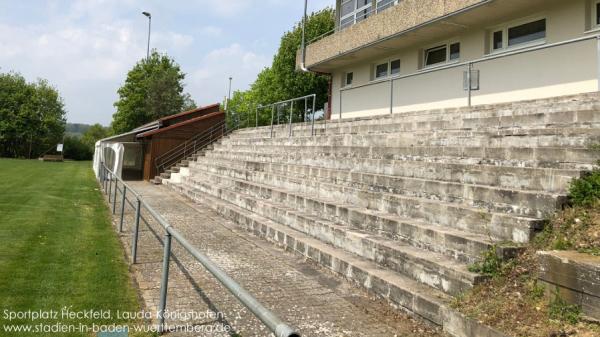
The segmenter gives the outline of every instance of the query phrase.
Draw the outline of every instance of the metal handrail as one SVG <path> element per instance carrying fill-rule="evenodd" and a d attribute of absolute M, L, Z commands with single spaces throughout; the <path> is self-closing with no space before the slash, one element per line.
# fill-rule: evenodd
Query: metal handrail
<path fill-rule="evenodd" d="M 256 117 L 258 114 L 258 110 L 270 107 L 272 107 L 271 112 L 271 132 L 270 137 L 273 138 L 274 121 L 274 113 L 277 108 L 282 105 L 285 105 L 290 102 L 289 132 L 289 137 L 292 137 L 293 110 L 294 106 L 294 102 L 299 101 L 304 101 L 304 108 L 305 114 L 308 110 L 308 100 L 312 98 L 311 124 L 311 136 L 315 135 L 315 131 L 314 128 L 315 124 L 316 102 L 316 94 L 307 95 L 286 100 L 264 105 L 260 105 L 255 108 Z M 277 115 L 279 118 L 279 109 Z M 255 118 L 258 120 L 258 117 Z"/>
<path fill-rule="evenodd" d="M 223 120 L 200 133 L 183 143 L 177 146 L 155 159 L 154 163 L 157 175 L 163 172 L 166 168 L 170 167 L 187 156 L 195 153 L 210 145 L 224 136 L 230 133 L 234 129 L 227 129 L 227 122 Z"/>
<path fill-rule="evenodd" d="M 163 263 L 160 292 L 159 307 L 157 315 L 159 319 L 159 333 L 165 333 L 165 321 L 166 299 L 168 286 L 169 266 L 171 254 L 171 242 L 173 238 L 202 265 L 233 295 L 245 306 L 278 337 L 300 337 L 299 333 L 259 302 L 256 298 L 230 277 L 217 265 L 209 258 L 192 245 L 186 238 L 144 200 L 141 195 L 128 185 L 117 175 L 106 166 L 102 161 L 99 176 L 101 187 L 108 197 L 109 206 L 112 200 L 112 213 L 116 214 L 116 207 L 117 191 L 121 191 L 121 206 L 119 231 L 123 232 L 123 227 L 125 207 L 125 202 L 132 206 L 132 202 L 127 199 L 127 193 L 131 193 L 135 199 L 135 216 L 131 250 L 132 264 L 137 263 L 137 252 L 140 218 L 148 225 L 147 221 L 141 216 L 141 211 L 145 208 L 150 214 L 163 228 L 165 232 L 163 243 L 164 248 L 163 255 Z M 122 188 L 117 187 L 120 182 Z M 114 180 L 114 190 L 112 187 Z"/>
<path fill-rule="evenodd" d="M 557 47 L 594 39 L 598 40 L 598 49 L 600 52 L 600 34 L 594 34 L 592 35 L 546 44 L 529 47 L 520 48 L 495 54 L 491 54 L 477 59 L 430 67 L 409 74 L 401 75 L 395 75 L 382 79 L 370 81 L 368 83 L 341 88 L 338 90 L 341 92 L 349 91 L 390 82 L 390 87 L 391 94 L 390 103 L 390 113 L 392 113 L 393 105 L 393 81 L 414 77 L 439 71 L 468 66 L 468 70 L 472 70 L 473 65 L 489 61 L 508 57 Z M 468 92 L 468 106 L 471 106 L 472 91 L 471 78 L 471 71 L 467 71 L 467 85 L 465 90 Z M 599 74 L 598 79 L 600 88 L 600 53 L 598 62 L 599 70 Z M 340 120 L 342 116 L 342 106 L 340 103 L 339 114 Z M 342 96 L 340 93 L 340 102 L 341 104 Z"/>

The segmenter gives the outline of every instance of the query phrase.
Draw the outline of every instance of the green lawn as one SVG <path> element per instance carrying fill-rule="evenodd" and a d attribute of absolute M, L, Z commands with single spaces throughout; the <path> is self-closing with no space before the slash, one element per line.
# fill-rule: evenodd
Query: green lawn
<path fill-rule="evenodd" d="M 133 312 L 139 310 L 136 292 L 130 280 L 127 267 L 118 238 L 110 225 L 109 212 L 104 202 L 89 162 L 46 163 L 38 161 L 0 159 L 0 336 L 91 336 L 95 334 L 71 333 L 8 333 L 2 329 L 8 322 L 7 311 L 39 311 L 60 310 L 64 307 L 70 307 L 72 311 L 93 310 L 110 310 L 114 316 L 117 310 Z M 111 324 L 124 322 L 114 319 L 62 319 L 60 312 L 58 318 L 31 322 L 28 318 L 9 322 L 13 324 L 60 323 L 69 324 Z"/>

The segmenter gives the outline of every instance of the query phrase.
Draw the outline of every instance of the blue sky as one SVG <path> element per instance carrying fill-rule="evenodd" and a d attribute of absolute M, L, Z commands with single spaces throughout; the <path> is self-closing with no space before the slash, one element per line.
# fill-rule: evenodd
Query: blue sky
<path fill-rule="evenodd" d="M 246 89 L 259 71 L 270 64 L 282 34 L 301 19 L 304 0 L 172 0 L 168 1 L 148 0 L 77 0 L 71 1 L 49 0 L 32 0 L 28 1 L 0 0 L 0 72 L 17 71 L 31 81 L 40 77 L 46 79 L 59 90 L 66 104 L 68 122 L 77 123 L 98 123 L 109 125 L 114 109 L 113 104 L 117 98 L 116 91 L 124 81 L 127 71 L 146 54 L 147 20 L 140 12 L 147 11 L 152 13 L 152 29 L 151 48 L 166 52 L 178 62 L 186 74 L 186 89 L 200 106 L 220 102 L 227 93 L 227 77 L 234 76 L 233 89 Z M 334 4 L 334 0 L 309 0 L 309 10 L 317 10 Z"/>

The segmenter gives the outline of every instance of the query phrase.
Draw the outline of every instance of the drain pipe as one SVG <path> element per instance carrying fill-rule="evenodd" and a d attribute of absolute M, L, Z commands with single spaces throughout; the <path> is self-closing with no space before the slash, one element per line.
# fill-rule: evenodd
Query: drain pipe
<path fill-rule="evenodd" d="M 307 8 L 307 4 L 308 0 L 304 0 L 304 11 L 302 23 L 302 32 L 301 53 L 301 60 L 300 69 L 304 72 L 309 72 L 310 70 L 306 68 L 305 62 L 306 56 L 306 43 L 305 38 L 306 34 L 305 29 L 306 31 Z"/>

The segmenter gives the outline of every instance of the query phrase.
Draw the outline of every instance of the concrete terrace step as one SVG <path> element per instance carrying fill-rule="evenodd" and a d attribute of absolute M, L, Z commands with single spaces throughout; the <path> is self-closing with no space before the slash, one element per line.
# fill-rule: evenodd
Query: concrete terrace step
<path fill-rule="evenodd" d="M 213 152 L 208 156 L 209 160 L 243 163 L 248 169 L 286 174 L 328 178 L 340 182 L 359 182 L 369 184 L 375 188 L 394 186 L 392 181 L 402 178 L 411 178 L 442 181 L 464 184 L 491 186 L 502 188 L 541 191 L 564 194 L 571 179 L 580 176 L 580 170 L 566 170 L 539 168 L 510 167 L 454 162 L 450 160 L 446 163 L 436 162 L 428 162 L 425 166 L 421 161 L 403 160 L 333 159 L 320 158 L 316 160 L 311 158 L 297 158 L 283 157 L 277 158 L 273 155 L 263 155 L 257 154 L 252 157 L 242 156 L 231 152 Z"/>
<path fill-rule="evenodd" d="M 414 247 L 402 242 L 390 240 L 379 236 L 330 221 L 288 207 L 281 203 L 254 197 L 239 190 L 218 185 L 211 181 L 206 181 L 199 178 L 189 178 L 184 182 L 186 186 L 236 204 L 243 209 L 250 210 L 277 223 L 282 224 L 334 246 L 375 262 L 382 266 L 408 276 L 420 282 L 453 295 L 463 292 L 484 279 L 483 277 L 468 271 L 466 265 L 446 256 Z"/>
<path fill-rule="evenodd" d="M 444 312 L 448 307 L 451 297 L 440 291 L 413 280 L 401 274 L 381 267 L 373 262 L 324 243 L 307 235 L 215 197 L 188 188 L 182 185 L 173 185 L 174 188 L 185 194 L 192 199 L 204 202 L 224 216 L 233 220 L 239 225 L 258 236 L 264 237 L 284 247 L 289 251 L 294 252 L 312 260 L 321 266 L 328 269 L 365 288 L 374 294 L 383 298 L 438 325 L 444 325 Z"/>
<path fill-rule="evenodd" d="M 566 196 L 537 191 L 512 190 L 479 185 L 452 183 L 414 178 L 406 178 L 390 177 L 385 180 L 385 184 L 374 185 L 375 177 L 369 177 L 367 183 L 351 179 L 344 181 L 336 178 L 316 177 L 295 174 L 291 172 L 269 172 L 250 170 L 246 169 L 244 165 L 234 161 L 215 160 L 211 158 L 192 163 L 192 167 L 198 167 L 211 172 L 257 182 L 317 195 L 323 193 L 331 195 L 336 199 L 367 207 L 377 202 L 379 197 L 384 197 L 388 194 L 401 195 L 442 201 L 452 203 L 463 203 L 470 206 L 491 209 L 495 211 L 537 217 L 543 217 L 551 214 L 566 203 Z"/>
<path fill-rule="evenodd" d="M 223 141 L 221 147 L 229 148 L 241 145 L 285 146 L 315 146 L 325 144 L 332 146 L 380 146 L 395 147 L 418 146 L 439 146 L 492 147 L 496 148 L 509 147 L 586 147 L 600 142 L 600 129 L 562 128 L 543 128 L 541 129 L 524 129 L 496 130 L 488 132 L 481 131 L 445 130 L 423 131 L 416 132 L 410 131 L 398 131 L 391 133 L 371 133 L 332 135 L 328 135 L 316 137 L 306 136 L 296 136 L 289 138 L 243 138 L 238 135 Z"/>
<path fill-rule="evenodd" d="M 521 243 L 528 242 L 533 232 L 542 227 L 545 222 L 539 219 L 494 212 L 472 207 L 462 204 L 453 204 L 437 201 L 410 197 L 389 195 L 379 201 L 370 209 L 341 201 L 333 197 L 327 198 L 257 183 L 214 174 L 208 171 L 201 171 L 196 169 L 191 171 L 192 176 L 200 174 L 218 184 L 226 184 L 244 189 L 256 196 L 276 200 L 286 200 L 290 205 L 322 216 L 326 216 L 332 221 L 341 221 L 361 228 L 365 227 L 378 228 L 381 223 L 386 223 L 386 216 L 391 215 L 416 219 L 443 227 L 447 227 L 482 235 L 488 235 L 492 238 L 501 241 L 510 240 Z"/>
<path fill-rule="evenodd" d="M 359 159 L 407 160 L 429 162 L 454 162 L 503 166 L 590 170 L 598 160 L 598 152 L 589 148 L 526 148 L 503 148 L 439 146 L 381 147 L 311 146 L 293 146 L 281 145 L 276 147 L 272 146 L 250 145 L 240 145 L 232 149 L 218 147 L 212 152 L 207 154 L 208 156 L 215 152 L 234 152 L 251 156 L 258 154 L 281 156 L 292 156 L 296 158 L 308 158 L 317 159 L 328 158 L 337 160 L 350 158 Z"/>
<path fill-rule="evenodd" d="M 600 117 L 598 113 L 600 109 L 600 96 L 596 93 L 585 96 L 580 95 L 566 97 L 558 99 L 550 99 L 483 106 L 468 108 L 444 109 L 398 113 L 391 115 L 385 115 L 316 122 L 315 129 L 321 132 L 326 128 L 328 133 L 342 133 L 369 132 L 369 126 L 379 126 L 390 131 L 440 128 L 461 129 L 467 129 L 487 127 L 516 127 L 561 125 L 588 126 L 600 123 Z M 254 133 L 258 136 L 270 136 L 270 126 L 240 130 L 239 133 Z M 310 123 L 299 123 L 294 125 L 294 130 L 301 133 L 305 130 L 310 130 Z M 274 133 L 287 138 L 287 134 L 282 130 L 287 130 L 287 125 L 277 125 Z"/>

